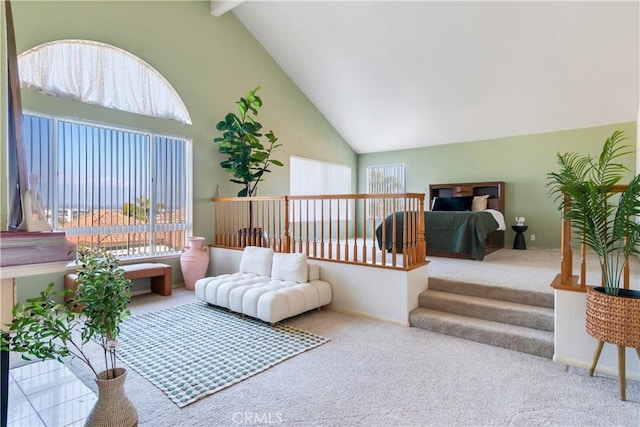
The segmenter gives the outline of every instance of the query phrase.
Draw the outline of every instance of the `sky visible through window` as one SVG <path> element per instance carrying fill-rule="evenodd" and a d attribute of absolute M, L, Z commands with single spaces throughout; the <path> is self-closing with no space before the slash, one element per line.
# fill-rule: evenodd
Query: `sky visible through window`
<path fill-rule="evenodd" d="M 37 174 L 40 182 L 38 190 L 43 195 L 45 215 L 54 229 L 62 230 L 78 244 L 111 250 L 122 256 L 141 256 L 173 252 L 183 248 L 185 232 L 191 227 L 188 223 L 188 145 L 185 139 L 156 135 L 149 132 L 134 131 L 107 126 L 31 115 L 24 115 L 24 137 L 29 172 Z"/>

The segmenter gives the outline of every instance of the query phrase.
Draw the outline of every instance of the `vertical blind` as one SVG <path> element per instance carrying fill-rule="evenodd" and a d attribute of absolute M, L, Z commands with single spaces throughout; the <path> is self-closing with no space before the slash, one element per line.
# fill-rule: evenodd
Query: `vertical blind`
<path fill-rule="evenodd" d="M 185 234 L 191 227 L 188 201 L 191 181 L 187 166 L 190 155 L 190 145 L 183 139 L 101 125 L 30 115 L 24 115 L 24 136 L 31 172 L 38 174 L 47 217 L 54 229 L 65 231 L 69 239 L 83 247 L 107 250 L 121 257 L 135 257 L 167 254 L 181 251 L 185 241 Z"/>
<path fill-rule="evenodd" d="M 307 196 L 314 195 L 345 194 L 351 194 L 351 168 L 344 165 L 316 160 L 290 156 L 290 194 Z M 323 212 L 326 219 L 330 218 L 345 217 L 345 213 L 350 216 L 354 209 L 347 209 L 347 200 L 331 203 L 324 201 L 315 201 L 315 206 L 310 206 L 309 213 L 304 209 L 297 209 L 293 206 L 290 207 L 298 214 L 293 218 L 295 222 L 313 221 L 320 218 L 307 218 L 307 215 L 311 216 Z"/>
<path fill-rule="evenodd" d="M 389 164 L 387 165 L 377 165 L 367 167 L 366 173 L 367 193 L 373 194 L 392 193 L 402 193 L 406 192 L 405 180 L 406 174 L 406 164 Z M 404 209 L 404 204 L 403 200 L 394 200 L 393 205 L 385 203 L 383 199 L 371 199 L 369 202 L 369 219 L 385 217 L 393 212 Z"/>

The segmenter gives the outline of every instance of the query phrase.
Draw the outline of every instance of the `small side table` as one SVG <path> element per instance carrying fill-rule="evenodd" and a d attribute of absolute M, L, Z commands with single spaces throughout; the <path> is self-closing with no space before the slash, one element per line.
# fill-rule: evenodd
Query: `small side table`
<path fill-rule="evenodd" d="M 511 225 L 512 229 L 516 232 L 515 239 L 514 237 L 513 249 L 522 250 L 526 250 L 526 245 L 525 238 L 523 234 L 523 232 L 527 230 L 529 226 L 523 225 L 524 226 L 515 225 Z"/>

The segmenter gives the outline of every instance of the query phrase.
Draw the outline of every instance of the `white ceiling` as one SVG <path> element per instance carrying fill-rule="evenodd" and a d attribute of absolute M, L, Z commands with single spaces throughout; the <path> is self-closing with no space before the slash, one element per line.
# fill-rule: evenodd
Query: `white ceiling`
<path fill-rule="evenodd" d="M 365 153 L 585 127 L 637 120 L 639 113 L 640 43 L 639 2 L 506 2 L 358 1 L 354 2 L 270 1 L 244 1 L 232 8 L 234 13 L 357 153 Z"/>

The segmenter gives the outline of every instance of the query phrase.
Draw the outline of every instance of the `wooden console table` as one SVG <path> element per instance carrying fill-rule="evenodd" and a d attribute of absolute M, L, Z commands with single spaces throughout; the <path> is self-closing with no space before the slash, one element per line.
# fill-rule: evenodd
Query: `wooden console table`
<path fill-rule="evenodd" d="M 11 311 L 17 300 L 16 283 L 16 279 L 24 277 L 64 272 L 69 261 L 61 261 L 48 263 L 8 266 L 0 268 L 0 319 L 2 331 L 6 330 L 6 324 L 12 322 L 12 316 Z"/>

